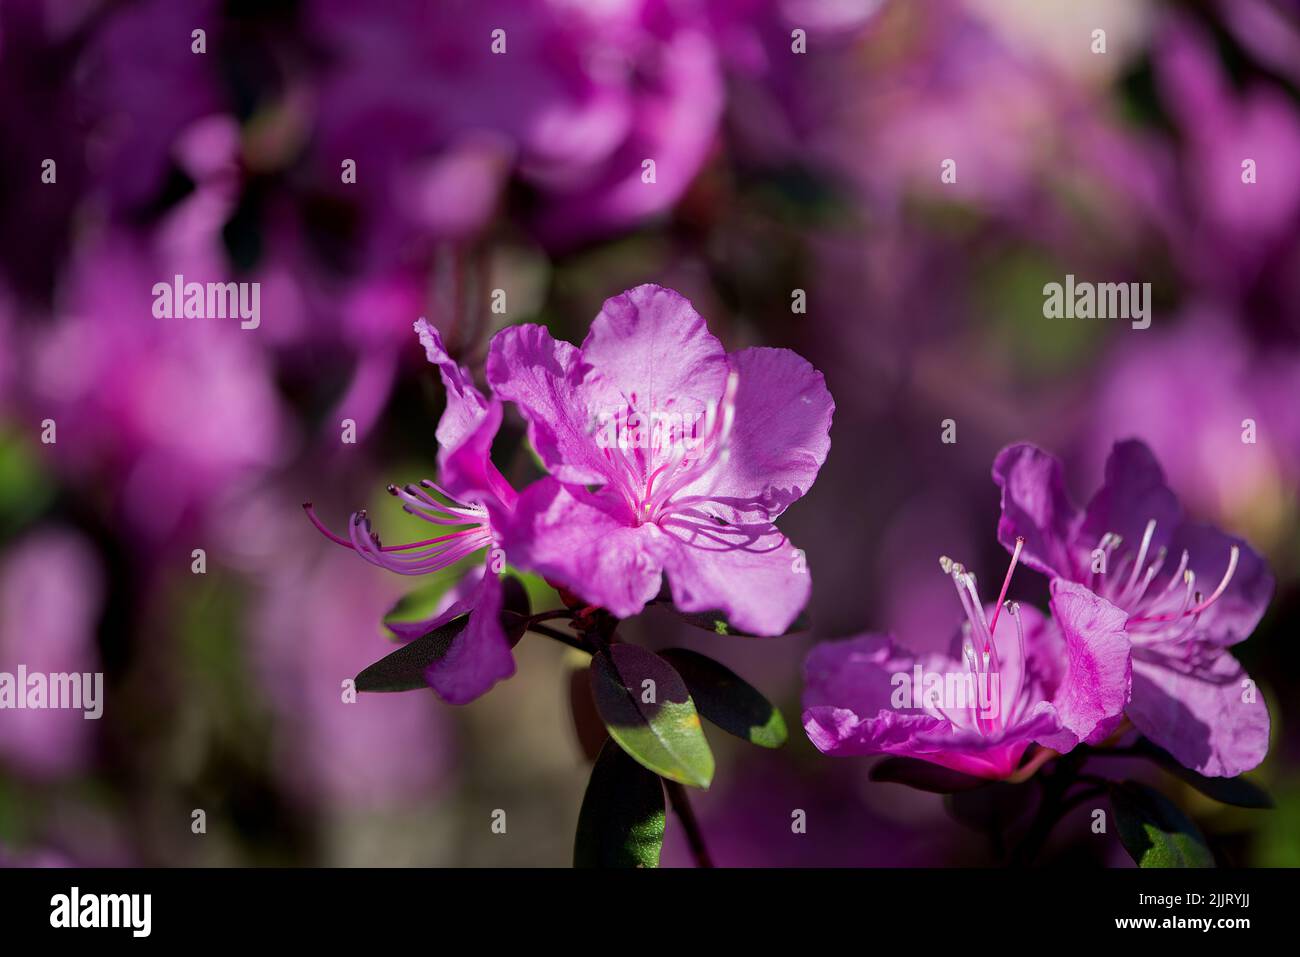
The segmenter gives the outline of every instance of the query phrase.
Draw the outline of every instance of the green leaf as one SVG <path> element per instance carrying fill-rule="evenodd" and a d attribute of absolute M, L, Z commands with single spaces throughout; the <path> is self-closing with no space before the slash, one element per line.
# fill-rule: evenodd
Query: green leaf
<path fill-rule="evenodd" d="M 1148 740 L 1142 739 L 1139 748 L 1153 761 L 1165 770 L 1206 796 L 1222 803 L 1249 809 L 1270 809 L 1275 806 L 1271 795 L 1261 787 L 1242 777 L 1227 778 L 1221 777 L 1207 777 L 1185 767 L 1167 752 Z"/>
<path fill-rule="evenodd" d="M 1202 834 L 1193 822 L 1160 792 L 1138 782 L 1126 781 L 1111 787 L 1111 798 L 1121 841 L 1133 860 L 1142 868 L 1205 868 L 1214 866 L 1214 860 Z"/>
<path fill-rule="evenodd" d="M 422 584 L 399 599 L 383 617 L 382 622 L 386 626 L 396 623 L 408 623 L 426 620 L 434 616 L 439 604 L 448 590 L 459 582 L 465 571 L 460 565 L 441 570 L 422 576 Z"/>
<path fill-rule="evenodd" d="M 756 689 L 723 665 L 706 656 L 685 648 L 661 650 L 660 655 L 672 665 L 683 679 L 700 714 L 726 732 L 763 747 L 777 748 L 786 742 L 788 734 L 784 716 Z"/>
<path fill-rule="evenodd" d="M 428 688 L 424 673 L 429 665 L 445 656 L 454 640 L 468 624 L 469 616 L 464 615 L 410 642 L 363 670 L 356 678 L 356 690 L 363 692 L 398 692 Z"/>
<path fill-rule="evenodd" d="M 967 774 L 921 760 L 900 756 L 886 758 L 874 765 L 869 773 L 869 780 L 885 783 L 900 783 L 928 793 L 951 794 L 983 787 L 991 782 L 987 779 Z"/>
<path fill-rule="evenodd" d="M 503 603 L 501 615 L 501 624 L 512 647 L 516 646 L 527 630 L 527 622 L 531 611 L 529 595 L 524 583 L 512 575 L 507 575 L 502 583 L 503 595 Z"/>
<path fill-rule="evenodd" d="M 731 625 L 722 611 L 715 611 L 693 613 L 681 612 L 674 607 L 674 610 L 684 621 L 701 629 L 718 635 L 742 637 L 766 637 L 740 630 Z M 811 622 L 806 613 L 801 613 L 783 634 L 788 635 L 810 630 Z"/>
<path fill-rule="evenodd" d="M 612 738 L 636 760 L 659 775 L 689 786 L 707 788 L 711 782 L 714 770 L 714 760 L 704 736 L 696 708 L 682 679 L 668 663 L 653 653 L 634 645 L 617 644 L 593 657 L 590 669 L 592 689 L 598 711 Z"/>
<path fill-rule="evenodd" d="M 666 814 L 663 788 L 659 777 L 632 759 L 613 741 L 607 739 L 594 765 L 580 811 L 575 841 L 574 867 L 603 868 L 658 868 L 665 829 Z"/>

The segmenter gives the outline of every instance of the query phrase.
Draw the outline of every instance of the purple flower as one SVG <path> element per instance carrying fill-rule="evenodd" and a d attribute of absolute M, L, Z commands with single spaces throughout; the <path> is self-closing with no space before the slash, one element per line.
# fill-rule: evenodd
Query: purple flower
<path fill-rule="evenodd" d="M 103 574 L 93 549 L 80 535 L 63 527 L 40 527 L 10 548 L 0 562 L 0 671 L 14 676 L 23 665 L 29 674 L 93 674 L 102 670 L 94 633 L 104 594 Z M 0 717 L 0 763 L 37 778 L 57 777 L 85 770 L 91 762 L 98 721 L 85 719 L 85 711 L 77 709 L 5 710 Z"/>
<path fill-rule="evenodd" d="M 1015 774 L 1030 743 L 1064 753 L 1083 740 L 1094 744 L 1115 730 L 1130 692 L 1129 650 L 1122 611 L 1083 587 L 1061 580 L 1053 589 L 1050 621 L 1034 609 L 1009 602 L 985 608 L 977 595 L 974 576 L 945 557 L 940 563 L 953 581 L 966 617 L 959 639 L 960 654 L 916 656 L 896 646 L 890 636 L 870 635 L 816 645 L 805 662 L 804 727 L 811 741 L 820 751 L 837 756 L 890 754 L 908 756 L 984 778 L 1005 778 Z M 1005 598 L 1019 549 L 1001 587 Z"/>
<path fill-rule="evenodd" d="M 313 165 L 319 183 L 350 204 L 359 189 L 366 200 L 355 206 L 367 224 L 365 262 L 389 262 L 428 239 L 463 238 L 479 233 L 497 212 L 506 183 L 513 175 L 536 191 L 536 229 L 552 244 L 570 244 L 626 228 L 673 205 L 694 178 L 713 144 L 724 101 L 724 79 L 704 17 L 648 0 L 596 7 L 549 0 L 527 0 L 509 5 L 460 2 L 435 5 L 409 0 L 389 4 L 384 17 L 360 16 L 356 5 L 333 0 L 311 0 L 303 17 L 330 60 L 320 81 L 319 100 L 331 105 L 319 115 Z M 355 184 L 340 184 L 339 157 L 356 159 L 358 174 Z M 646 159 L 655 160 L 655 181 L 642 180 Z"/>
<path fill-rule="evenodd" d="M 687 612 L 722 611 L 738 630 L 775 635 L 786 630 L 807 601 L 811 582 L 802 556 L 771 522 L 810 488 L 828 451 L 833 402 L 821 374 L 799 355 L 784 349 L 752 348 L 728 354 L 685 298 L 662 286 L 642 285 L 607 301 L 580 348 L 552 338 L 543 326 L 525 325 L 504 330 L 491 342 L 487 373 L 498 397 L 516 402 L 527 420 L 531 442 L 552 475 L 525 490 L 502 536 L 513 563 L 538 571 L 619 617 L 633 616 L 659 594 L 665 571 L 676 607 Z"/>
<path fill-rule="evenodd" d="M 466 704 L 488 691 L 496 682 L 512 676 L 515 669 L 510 643 L 500 622 L 502 608 L 501 557 L 496 547 L 499 525 L 514 508 L 518 495 L 489 459 L 491 446 L 501 421 L 501 402 L 483 397 L 467 371 L 450 358 L 437 331 L 421 318 L 414 326 L 430 362 L 437 366 L 447 392 L 447 404 L 436 431 L 440 485 L 428 480 L 401 488 L 389 485 L 388 492 L 403 502 L 403 510 L 439 528 L 442 534 L 402 545 L 384 546 L 363 509 L 351 515 L 346 539 L 329 531 L 317 519 L 309 502 L 305 507 L 313 523 L 333 541 L 352 549 L 372 564 L 405 575 L 423 575 L 442 570 L 486 549 L 485 567 L 469 572 L 451 592 L 437 614 L 426 621 L 388 625 L 399 638 L 412 640 L 468 613 L 470 621 L 454 640 L 446 654 L 429 666 L 425 675 L 431 687 L 449 704 Z"/>
<path fill-rule="evenodd" d="M 1025 563 L 1054 579 L 1054 588 L 1063 579 L 1081 584 L 1125 611 L 1133 661 L 1132 697 L 1126 714 L 1140 731 L 1187 766 L 1209 776 L 1233 776 L 1258 765 L 1268 746 L 1269 715 L 1243 669 L 1226 649 L 1249 636 L 1260 619 L 1273 591 L 1273 580 L 1262 559 L 1245 543 L 1212 527 L 1187 521 L 1154 456 L 1142 441 L 1117 442 L 1106 464 L 1105 482 L 1084 511 L 1078 510 L 1065 492 L 1061 462 L 1030 444 L 1004 448 L 995 461 L 992 475 L 1003 491 L 999 539 L 1006 547 L 1023 536 Z"/>

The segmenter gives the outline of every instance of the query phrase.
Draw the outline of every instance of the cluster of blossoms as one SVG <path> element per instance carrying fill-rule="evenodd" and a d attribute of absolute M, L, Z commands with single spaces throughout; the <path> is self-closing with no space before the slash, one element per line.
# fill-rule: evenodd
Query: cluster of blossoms
<path fill-rule="evenodd" d="M 1082 743 L 1097 744 L 1134 728 L 1187 767 L 1210 777 L 1233 777 L 1258 765 L 1268 749 L 1269 717 L 1266 705 L 1228 647 L 1250 636 L 1272 595 L 1273 579 L 1259 556 L 1245 542 L 1186 519 L 1154 456 L 1142 442 L 1117 442 L 1106 465 L 1105 483 L 1082 511 L 1066 495 L 1061 462 L 1030 444 L 1005 448 L 994 461 L 993 476 L 1002 493 L 998 539 L 1013 555 L 998 604 L 985 608 L 969 571 L 945 558 L 942 567 L 954 582 L 965 615 L 956 662 L 941 655 L 918 658 L 895 647 L 890 638 L 872 635 L 817 646 L 807 659 L 804 728 L 818 749 L 835 755 L 905 755 L 989 779 L 1029 774 L 1037 762 Z M 1001 697 L 993 709 L 976 700 L 954 705 L 939 692 L 893 707 L 896 678 L 919 666 L 924 673 L 966 672 Z M 1050 578 L 1051 617 L 1003 600 L 1019 560 Z M 1025 757 L 1032 743 L 1041 747 L 1038 759 Z"/>
<path fill-rule="evenodd" d="M 330 538 L 379 566 L 410 576 L 438 571 L 483 550 L 487 562 L 453 587 L 435 618 L 394 628 L 399 637 L 414 639 L 467 614 L 468 623 L 424 677 L 451 704 L 471 701 L 514 672 L 511 645 L 502 621 L 504 564 L 539 575 L 619 619 L 635 615 L 660 595 L 665 573 L 674 606 L 685 613 L 720 613 L 739 630 L 763 636 L 787 631 L 807 601 L 812 586 L 803 556 L 774 525 L 775 518 L 810 488 L 829 450 L 833 402 L 820 373 L 791 350 L 753 347 L 728 354 L 687 300 L 672 290 L 645 284 L 606 301 L 581 347 L 553 339 L 541 325 L 510 326 L 492 339 L 486 367 L 490 399 L 448 354 L 437 331 L 421 319 L 415 326 L 430 361 L 438 368 L 447 392 L 447 407 L 437 428 L 439 481 L 389 488 L 408 513 L 438 527 L 440 534 L 408 544 L 383 545 L 364 511 L 353 514 L 345 538 L 316 523 Z M 550 474 L 519 492 L 490 461 L 491 446 L 502 420 L 502 401 L 513 402 L 527 422 L 529 441 Z M 691 428 L 653 429 L 643 441 L 608 441 L 611 417 L 623 422 L 695 423 Z"/>

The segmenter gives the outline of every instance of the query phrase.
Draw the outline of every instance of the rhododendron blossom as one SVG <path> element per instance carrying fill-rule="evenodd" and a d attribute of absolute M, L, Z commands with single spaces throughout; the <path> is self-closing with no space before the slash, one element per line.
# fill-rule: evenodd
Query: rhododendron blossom
<path fill-rule="evenodd" d="M 1003 601 L 1019 554 L 1019 547 L 1003 582 L 999 603 L 986 608 L 979 599 L 973 574 L 945 557 L 940 564 L 953 581 L 964 615 L 957 655 L 916 656 L 895 645 L 890 636 L 870 635 L 816 645 L 805 662 L 804 727 L 812 743 L 822 751 L 837 756 L 886 754 L 909 756 L 983 778 L 1006 778 L 1016 774 L 1031 743 L 1064 753 L 1082 741 L 1097 742 L 1113 730 L 1128 698 L 1130 674 L 1123 613 L 1106 600 L 1073 583 L 1061 581 L 1053 590 L 1050 620 L 1034 609 Z M 976 692 L 954 700 L 933 688 L 902 702 L 895 693 L 904 677 L 916 670 L 933 675 L 967 675 Z M 987 692 L 999 696 L 994 703 L 982 699 Z"/>
<path fill-rule="evenodd" d="M 1054 579 L 1054 587 L 1064 580 L 1076 582 L 1124 610 L 1132 652 L 1133 688 L 1126 714 L 1138 729 L 1188 767 L 1210 776 L 1233 776 L 1257 766 L 1268 747 L 1269 710 L 1228 647 L 1247 638 L 1261 619 L 1273 589 L 1273 580 L 1262 559 L 1244 542 L 1208 526 L 1187 521 L 1153 454 L 1142 441 L 1130 440 L 1115 444 L 1105 469 L 1105 483 L 1082 512 L 1068 499 L 1060 461 L 1029 444 L 1005 448 L 994 462 L 993 475 L 1003 494 L 999 539 L 1008 547 L 1023 537 L 1025 563 Z"/>
<path fill-rule="evenodd" d="M 738 630 L 770 635 L 785 631 L 805 605 L 811 582 L 802 556 L 772 522 L 810 488 L 827 454 L 834 405 L 821 374 L 797 354 L 785 349 L 751 348 L 728 354 L 687 300 L 672 290 L 644 284 L 606 302 L 580 348 L 554 339 L 543 326 L 526 325 L 505 329 L 492 342 L 486 371 L 497 397 L 515 401 L 528 421 L 530 441 L 551 475 L 526 489 L 501 533 L 512 562 L 543 574 L 620 618 L 634 615 L 658 595 L 666 572 L 674 604 L 685 612 L 723 612 Z M 618 422 L 628 423 L 639 433 L 629 437 L 619 431 Z"/>

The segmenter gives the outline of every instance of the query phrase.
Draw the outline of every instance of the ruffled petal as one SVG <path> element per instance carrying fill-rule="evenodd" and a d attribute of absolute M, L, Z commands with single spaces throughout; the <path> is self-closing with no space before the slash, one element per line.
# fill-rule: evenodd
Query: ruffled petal
<path fill-rule="evenodd" d="M 500 621 L 503 602 L 502 580 L 499 575 L 486 571 L 475 596 L 467 625 L 453 641 L 446 654 L 426 669 L 425 678 L 437 694 L 450 704 L 466 704 L 490 690 L 494 684 L 514 675 L 515 667 L 511 646 Z"/>
<path fill-rule="evenodd" d="M 664 561 L 675 606 L 686 612 L 721 611 L 737 629 L 757 635 L 783 635 L 805 606 L 811 592 L 811 579 L 805 558 L 776 527 L 765 521 L 747 521 L 739 512 L 714 506 L 680 510 L 662 520 L 662 534 L 674 546 L 666 552 Z"/>
<path fill-rule="evenodd" d="M 1072 549 L 1082 516 L 1065 491 L 1062 466 L 1059 460 L 1033 445 L 1021 444 L 1004 448 L 994 460 L 993 479 L 1001 490 L 1001 514 L 998 529 L 998 540 L 1009 550 L 1013 550 L 1018 536 L 1026 539 L 1021 558 L 1027 565 L 1044 574 L 1073 577 L 1075 562 Z"/>
<path fill-rule="evenodd" d="M 607 496 L 575 491 L 550 477 L 531 484 L 521 495 L 514 513 L 500 530 L 504 547 L 514 565 L 540 574 L 621 618 L 632 617 L 660 592 L 664 559 L 670 548 L 670 540 L 657 526 L 628 524 L 623 504 Z"/>
<path fill-rule="evenodd" d="M 741 508 L 758 508 L 771 520 L 810 489 L 830 449 L 829 431 L 835 406 L 822 374 L 803 358 L 788 349 L 750 348 L 732 354 L 732 365 L 738 375 L 734 424 L 728 445 L 728 454 L 682 495 L 703 494 Z"/>
<path fill-rule="evenodd" d="M 599 395 L 609 413 L 630 408 L 642 413 L 703 413 L 710 404 L 720 401 L 730 367 L 725 351 L 688 300 L 675 291 L 653 284 L 644 284 L 607 300 L 593 322 L 581 348 L 582 359 L 599 371 L 608 389 Z"/>
<path fill-rule="evenodd" d="M 1132 679 L 1131 648 L 1126 629 L 1127 613 L 1081 585 L 1056 578 L 1052 583 L 1051 613 L 1064 638 L 1067 661 L 1065 672 L 1052 701 L 1063 730 L 1046 745 L 1065 752 L 1082 740 L 1094 743 L 1114 727 L 1113 718 L 1122 713 L 1129 699 Z"/>
<path fill-rule="evenodd" d="M 1164 474 L 1154 455 L 1146 444 L 1136 439 L 1116 442 L 1105 465 L 1105 482 L 1089 502 L 1080 532 L 1082 541 L 1091 550 L 1107 532 L 1119 534 L 1123 539 L 1122 551 L 1135 551 L 1139 548 L 1149 521 L 1156 522 L 1148 552 L 1151 556 L 1167 545 L 1182 522 L 1182 510 L 1177 498 L 1166 484 Z"/>
<path fill-rule="evenodd" d="M 1184 549 L 1189 553 L 1188 568 L 1194 573 L 1197 587 L 1208 598 L 1217 587 L 1228 567 L 1231 549 L 1235 545 L 1239 550 L 1237 565 L 1223 593 L 1201 613 L 1195 628 L 1195 639 L 1222 647 L 1232 645 L 1249 637 L 1263 616 L 1274 590 L 1274 579 L 1263 559 L 1243 540 L 1226 534 L 1211 526 L 1194 523 L 1183 523 L 1171 540 L 1169 547 L 1172 555 L 1180 555 Z M 1182 628 L 1181 622 L 1173 622 L 1170 628 Z"/>
<path fill-rule="evenodd" d="M 429 361 L 437 366 L 446 391 L 446 407 L 437 427 L 439 483 L 452 494 L 463 501 L 481 502 L 492 495 L 508 507 L 513 504 L 515 492 L 490 459 L 491 447 L 501 422 L 502 412 L 500 401 L 485 398 L 474 384 L 467 370 L 453 361 L 446 351 L 439 332 L 423 319 L 418 319 L 414 326 Z"/>
<path fill-rule="evenodd" d="M 1136 727 L 1152 741 L 1169 752 L 1180 763 L 1208 777 L 1232 777 L 1256 767 L 1264 758 L 1269 744 L 1270 717 L 1261 693 L 1249 681 L 1247 673 L 1230 653 L 1222 652 L 1207 666 L 1193 668 L 1172 658 L 1140 657 L 1134 660 L 1132 699 L 1126 712 Z"/>
<path fill-rule="evenodd" d="M 516 403 L 527 421 L 530 442 L 550 472 L 561 481 L 576 485 L 604 484 L 611 480 L 610 465 L 596 441 L 601 397 L 613 389 L 598 376 L 573 344 L 553 339 L 546 327 L 529 324 L 505 328 L 492 339 L 487 362 L 487 377 L 498 397 Z"/>

